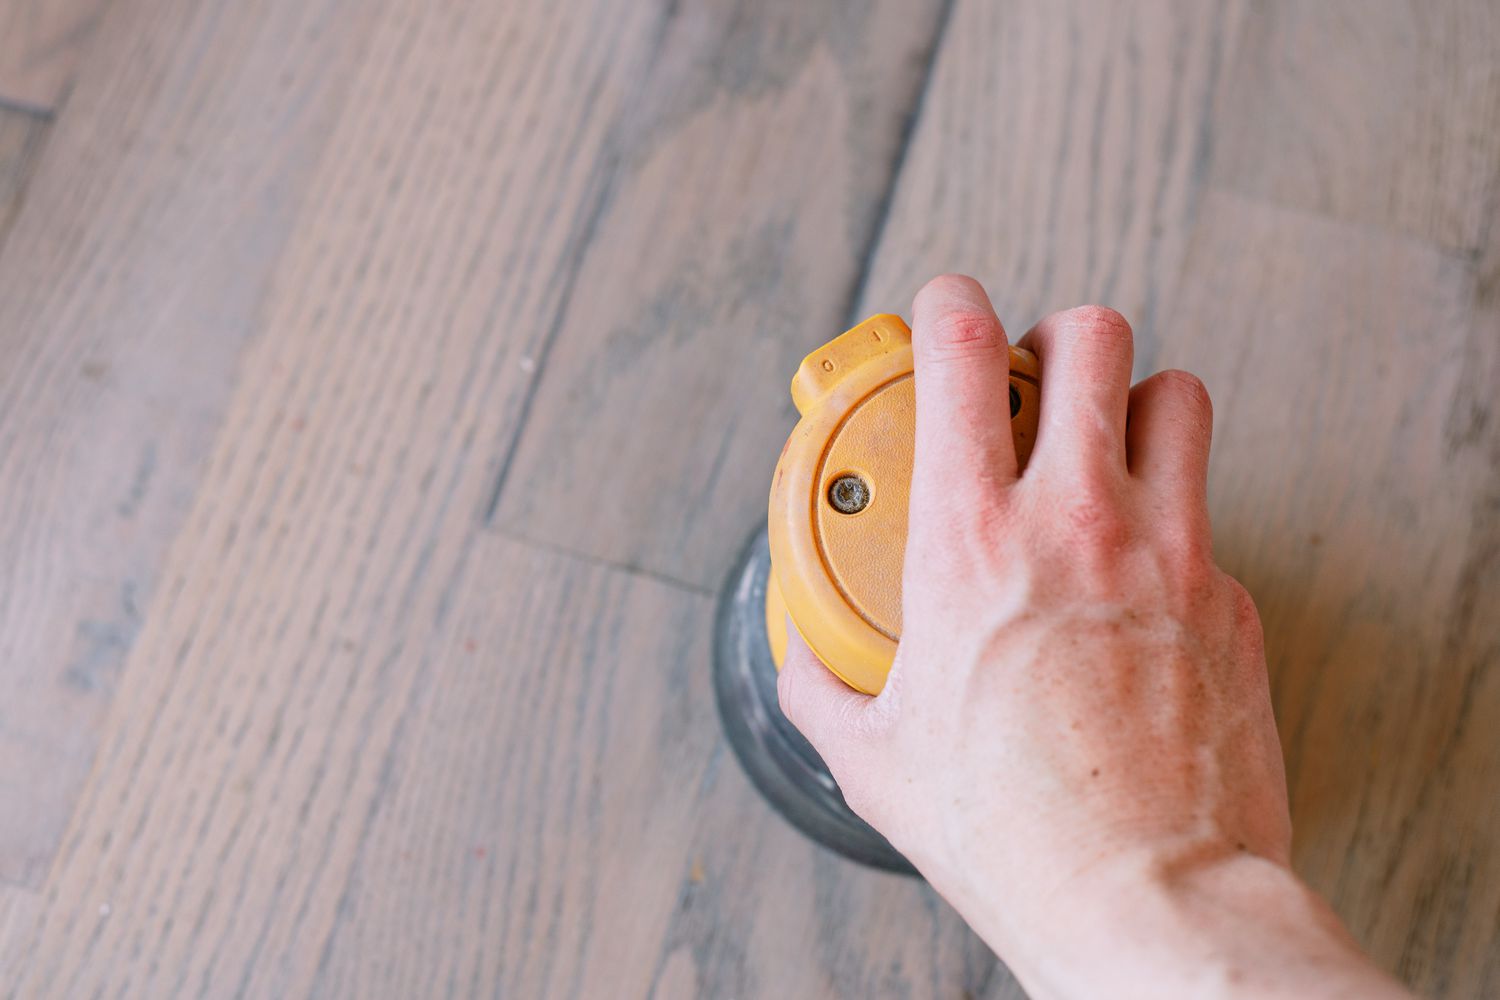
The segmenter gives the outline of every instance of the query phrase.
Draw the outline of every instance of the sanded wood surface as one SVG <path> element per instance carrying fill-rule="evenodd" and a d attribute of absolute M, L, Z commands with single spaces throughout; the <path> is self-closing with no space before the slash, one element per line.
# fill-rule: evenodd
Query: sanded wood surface
<path fill-rule="evenodd" d="M 1200 372 L 1214 397 L 1216 425 L 1210 489 L 1217 556 L 1256 596 L 1265 628 L 1274 700 L 1288 765 L 1298 870 L 1328 897 L 1380 963 L 1430 996 L 1492 997 L 1500 988 L 1500 798 L 1500 635 L 1500 428 L 1493 414 L 1500 382 L 1500 315 L 1467 261 L 1403 237 L 1217 192 L 1205 206 L 1183 269 L 1181 300 L 1160 339 L 1162 364 Z"/>
<path fill-rule="evenodd" d="M 122 0 L 111 5 L 23 190 L 0 277 L 0 996 L 1021 997 L 1006 969 L 922 883 L 862 870 L 810 845 L 761 803 L 722 741 L 708 685 L 713 592 L 764 504 L 767 477 L 793 416 L 785 385 L 798 358 L 864 311 L 899 310 L 932 272 L 965 269 L 988 283 L 1014 335 L 1049 308 L 1108 300 L 1137 324 L 1140 366 L 1199 370 L 1218 404 L 1213 496 L 1218 554 L 1261 601 L 1293 796 L 1297 867 L 1331 899 L 1379 962 L 1433 997 L 1481 997 L 1499 992 L 1500 572 L 1500 255 L 1493 220 L 1496 40 L 1480 0 L 1343 7 L 1241 2 L 827 4 L 577 0 L 562 3 Z M 0 117 L 0 158 L 28 142 Z"/>
<path fill-rule="evenodd" d="M 1500 89 L 1500 6 L 1490 0 L 1318 0 L 1267 0 L 1248 21 L 1232 89 L 1216 172 L 1226 185 L 1268 201 L 1413 234 L 1442 247 L 1472 253 L 1500 233 Z"/>
<path fill-rule="evenodd" d="M 0 884 L 0 956 L 11 956 L 16 946 L 13 939 L 27 932 L 41 905 L 40 894 L 35 891 L 8 884 Z"/>
<path fill-rule="evenodd" d="M 759 7 L 753 19 L 688 11 L 668 39 L 679 43 L 655 73 L 641 114 L 622 143 L 624 164 L 580 270 L 578 285 L 546 360 L 526 427 L 496 489 L 494 521 L 504 531 L 705 587 L 717 587 L 749 524 L 764 513 L 765 487 L 789 425 L 788 374 L 827 331 L 842 328 L 878 224 L 935 42 L 942 4 L 887 1 L 855 16 L 837 7 L 788 0 Z"/>
<path fill-rule="evenodd" d="M 984 282 L 1013 338 L 1049 312 L 1086 302 L 1108 303 L 1134 321 L 1146 362 L 1159 317 L 1173 290 L 1217 133 L 1215 112 L 1233 63 L 1244 4 L 1237 0 L 1157 0 L 1128 4 L 1034 0 L 1002 4 L 960 1 L 934 78 L 857 313 L 907 309 L 916 290 L 933 275 L 956 270 Z"/>
<path fill-rule="evenodd" d="M 168 1 L 116 5 L 103 26 L 113 43 L 101 48 L 48 140 L 0 259 L 0 525 L 0 878 L 37 886 L 46 874 L 88 768 L 127 653 L 141 628 L 168 545 L 186 515 L 233 383 L 240 349 L 253 332 L 307 189 L 376 14 L 372 4 L 336 1 L 255 6 Z"/>
<path fill-rule="evenodd" d="M 1500 33 L 1493 4 L 1460 2 L 1433 4 L 1266 4 L 1248 18 L 1223 111 L 1223 141 L 1209 174 L 1217 193 L 1197 223 L 1179 280 L 1180 302 L 1160 338 L 1159 363 L 1199 370 L 1218 401 L 1212 493 L 1219 556 L 1256 595 L 1265 624 L 1276 707 L 1288 764 L 1299 870 L 1334 903 L 1379 962 L 1426 995 L 1476 997 L 1500 992 L 1500 738 L 1500 429 L 1493 409 L 1500 396 L 1500 296 L 1496 295 L 1500 142 Z"/>
<path fill-rule="evenodd" d="M 480 508 L 530 375 L 522 360 L 548 328 L 597 196 L 604 145 L 620 99 L 648 65 L 662 11 L 643 5 L 600 4 L 538 9 L 479 3 L 444 9 L 400 6 L 381 11 L 345 84 L 350 95 L 329 131 L 295 226 L 277 260 L 217 443 L 131 654 L 92 774 L 45 886 L 51 904 L 17 946 L 10 986 L 19 995 L 303 993 L 311 986 L 416 689 L 452 601 Z M 527 128 L 527 104 L 549 129 Z M 503 42 L 518 54 L 511 61 L 492 58 Z M 497 324 L 522 333 L 493 336 Z"/>
<path fill-rule="evenodd" d="M 66 96 L 99 16 L 108 0 L 0 0 L 0 103 L 47 111 L 55 110 Z"/>

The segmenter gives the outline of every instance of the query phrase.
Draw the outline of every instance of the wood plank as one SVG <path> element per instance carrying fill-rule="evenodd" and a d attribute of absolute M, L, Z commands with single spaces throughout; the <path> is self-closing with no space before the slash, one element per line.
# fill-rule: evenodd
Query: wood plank
<path fill-rule="evenodd" d="M 1500 214 L 1500 6 L 1488 0 L 1440 0 L 1416 4 L 1401 0 L 1337 0 L 1315 3 L 1275 0 L 1254 5 L 1225 104 L 1233 127 L 1225 129 L 1213 175 L 1225 185 L 1284 204 L 1409 233 L 1454 251 L 1475 252 Z"/>
<path fill-rule="evenodd" d="M 648 71 L 671 6 L 607 2 L 517 5 L 474 2 L 392 5 L 376 15 L 286 244 L 278 255 L 220 434 L 136 641 L 93 770 L 44 886 L 45 912 L 13 948 L 7 985 L 20 995 L 307 995 L 315 981 L 365 834 L 387 789 L 416 705 L 448 644 L 446 631 L 480 524 L 504 443 L 512 438 L 530 373 L 523 363 L 552 327 L 603 190 L 612 131 Z"/>
<path fill-rule="evenodd" d="M 412 996 L 444 990 L 462 995 L 676 997 L 1019 996 L 974 939 L 954 933 L 958 918 L 919 882 L 864 871 L 817 848 L 771 813 L 738 770 L 722 742 L 708 679 L 712 600 L 695 592 L 491 537 L 472 559 L 440 651 L 433 656 L 403 752 L 386 776 L 388 791 L 369 827 L 314 993 L 341 996 Z"/>
<path fill-rule="evenodd" d="M 705 587 L 716 587 L 755 519 L 763 517 L 767 481 L 790 424 L 789 373 L 809 348 L 843 326 L 937 32 L 939 3 L 884 0 L 853 11 L 786 1 L 756 6 L 752 17 L 740 9 L 689 6 L 672 26 L 640 120 L 622 140 L 622 172 L 613 187 L 555 343 L 543 359 L 531 416 L 498 492 L 494 522 L 509 533 Z"/>
<path fill-rule="evenodd" d="M 1426 996 L 1478 997 L 1500 988 L 1494 944 L 1500 932 L 1500 806 L 1494 791 L 1500 780 L 1500 650 L 1493 627 L 1500 615 L 1500 434 L 1493 407 L 1500 396 L 1500 314 L 1467 261 L 1403 239 L 1218 192 L 1207 201 L 1187 256 L 1181 301 L 1161 339 L 1161 364 L 1199 371 L 1213 394 L 1217 413 L 1211 489 L 1219 561 L 1249 586 L 1261 609 L 1292 795 L 1297 867 L 1336 907 L 1378 960 Z"/>
<path fill-rule="evenodd" d="M 0 102 L 50 112 L 58 108 L 71 84 L 96 23 L 105 6 L 105 0 L 0 0 Z"/>
<path fill-rule="evenodd" d="M 933 275 L 956 270 L 981 279 L 1014 337 L 1051 311 L 1093 301 L 1109 304 L 1129 317 L 1137 330 L 1139 368 L 1148 370 L 1160 313 L 1170 301 L 1215 137 L 1215 112 L 1233 56 L 1243 4 L 1238 0 L 1158 0 L 1101 6 L 1084 0 L 1036 0 L 1004 4 L 960 0 L 858 312 L 906 311 L 916 290 Z"/>
<path fill-rule="evenodd" d="M 415 708 L 407 744 L 385 778 L 388 790 L 370 824 L 313 992 L 338 996 L 466 995 L 575 997 L 648 995 L 661 939 L 689 876 L 688 832 L 720 738 L 706 671 L 712 601 L 705 595 L 549 554 L 493 536 L 480 543 Z"/>
<path fill-rule="evenodd" d="M 0 107 L 0 247 L 2 247 L 12 222 L 20 206 L 23 192 L 50 124 L 39 116 Z"/>
<path fill-rule="evenodd" d="M 271 268 L 303 209 L 303 199 L 378 7 L 349 0 L 253 5 L 164 0 L 115 5 L 102 28 L 109 35 L 52 132 L 0 261 L 0 525 L 0 877 L 29 885 L 40 884 L 94 755 L 100 727 L 156 583 L 168 543 L 182 521 L 222 414 L 239 354 L 265 301 Z"/>

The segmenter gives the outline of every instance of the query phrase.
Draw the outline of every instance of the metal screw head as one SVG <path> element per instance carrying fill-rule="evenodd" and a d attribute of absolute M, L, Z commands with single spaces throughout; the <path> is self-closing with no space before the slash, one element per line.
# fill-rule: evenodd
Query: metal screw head
<path fill-rule="evenodd" d="M 845 514 L 855 514 L 864 509 L 869 503 L 871 494 L 868 484 L 856 474 L 845 474 L 835 479 L 830 486 L 828 492 L 829 503 L 839 512 Z"/>

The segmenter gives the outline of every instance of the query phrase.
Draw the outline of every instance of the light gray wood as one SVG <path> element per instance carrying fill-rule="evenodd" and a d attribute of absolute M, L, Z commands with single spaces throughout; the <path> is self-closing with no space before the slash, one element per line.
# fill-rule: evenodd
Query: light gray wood
<path fill-rule="evenodd" d="M 1269 201 L 1410 234 L 1454 251 L 1473 252 L 1494 235 L 1500 207 L 1500 7 L 1491 0 L 1321 0 L 1315 3 L 1273 0 L 1252 5 L 1235 69 L 1216 173 L 1224 184 Z"/>
<path fill-rule="evenodd" d="M 755 519 L 763 516 L 769 474 L 792 421 L 787 385 L 800 356 L 843 327 L 935 41 L 940 3 L 891 0 L 846 9 L 784 0 L 756 6 L 753 16 L 731 5 L 689 5 L 669 28 L 660 62 L 638 112 L 620 133 L 620 164 L 554 342 L 543 359 L 526 427 L 502 476 L 493 520 L 503 531 L 705 588 L 717 587 Z"/>
<path fill-rule="evenodd" d="M 408 717 L 363 830 L 336 921 L 311 985 L 315 994 L 339 996 L 483 995 L 552 997 L 645 996 L 651 985 L 661 941 L 694 867 L 688 848 L 701 788 L 719 767 L 719 736 L 706 670 L 711 602 L 706 596 L 492 537 L 478 541 L 414 690 Z"/>
<path fill-rule="evenodd" d="M 1214 117 L 1234 55 L 1243 4 L 1237 0 L 1160 0 L 1123 4 L 1041 0 L 1001 4 L 962 1 L 958 4 L 857 313 L 908 312 L 914 292 L 933 275 L 954 271 L 970 274 L 984 283 L 1013 339 L 1048 312 L 1090 302 L 1108 303 L 1135 324 L 1141 369 L 1148 369 L 1160 315 L 1176 291 L 1176 278 L 1208 165 L 1218 139 Z"/>
<path fill-rule="evenodd" d="M 1216 401 L 1211 493 L 1217 557 L 1252 590 L 1261 611 L 1292 796 L 1296 867 L 1332 902 L 1380 963 L 1427 996 L 1482 997 L 1500 988 L 1493 951 L 1500 934 L 1500 740 L 1500 651 L 1493 624 L 1500 619 L 1500 428 L 1492 415 L 1500 390 L 1500 317 L 1470 263 L 1407 238 L 1217 192 L 1208 201 L 1188 250 L 1181 298 L 1161 339 L 1161 363 L 1199 372 Z"/>
<path fill-rule="evenodd" d="M 1261 601 L 1298 829 L 1297 865 L 1335 904 L 1380 962 L 1428 996 L 1490 996 L 1500 987 L 1500 847 L 1494 789 L 1500 778 L 1500 656 L 1492 624 L 1499 619 L 1500 443 L 1492 412 L 1500 391 L 1500 300 L 1495 293 L 1496 200 L 1500 190 L 1500 40 L 1493 4 L 1450 2 L 1434 4 L 1266 4 L 1250 13 L 1218 129 L 1226 137 L 1210 171 L 1216 198 L 1184 260 L 1183 300 L 1163 362 L 1188 363 L 1220 385 L 1214 488 L 1220 549 Z"/>
<path fill-rule="evenodd" d="M 143 626 L 168 546 L 190 504 L 234 380 L 240 348 L 252 335 L 283 247 L 303 218 L 306 189 L 349 88 L 378 7 L 344 0 L 248 5 L 149 0 L 115 5 L 102 29 L 108 35 L 35 163 L 24 202 L 0 251 L 0 551 L 0 878 L 34 886 L 43 880 L 88 769 L 129 648 Z"/>
<path fill-rule="evenodd" d="M 51 112 L 57 110 L 68 92 L 107 0 L 0 0 L 0 102 L 39 111 Z"/>
<path fill-rule="evenodd" d="M 137 0 L 114 6 L 32 173 L 0 267 L 0 649 L 0 995 L 1020 997 L 1007 971 L 928 888 L 854 867 L 807 843 L 760 802 L 721 740 L 708 685 L 712 590 L 763 508 L 768 474 L 792 417 L 785 386 L 798 357 L 865 311 L 898 309 L 932 272 L 965 269 L 987 281 L 1015 334 L 1047 309 L 1103 299 L 1137 323 L 1141 369 L 1177 365 L 1203 373 L 1219 407 L 1212 490 L 1220 555 L 1261 600 L 1298 824 L 1297 863 L 1383 964 L 1434 997 L 1497 993 L 1498 680 L 1500 311 L 1491 84 L 1495 37 L 1476 3 L 1352 9 L 1221 2 L 875 4 L 565 3 Z M 0 169 L 33 135 L 0 110 Z"/>
<path fill-rule="evenodd" d="M 0 956 L 6 956 L 12 953 L 14 939 L 28 930 L 40 909 L 42 901 L 40 895 L 35 891 L 12 885 L 0 884 Z"/>

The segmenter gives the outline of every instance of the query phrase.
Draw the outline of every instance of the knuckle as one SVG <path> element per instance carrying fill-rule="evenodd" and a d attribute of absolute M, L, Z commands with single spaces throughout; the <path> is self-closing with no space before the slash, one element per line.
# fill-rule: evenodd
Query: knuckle
<path fill-rule="evenodd" d="M 1086 336 L 1103 341 L 1123 341 L 1128 343 L 1133 336 L 1131 326 L 1122 314 L 1111 308 L 1099 305 L 1084 305 L 1067 310 L 1057 315 L 1056 321 L 1059 326 L 1073 336 Z"/>
<path fill-rule="evenodd" d="M 1066 540 L 1070 546 L 1097 552 L 1119 549 L 1128 543 L 1131 533 L 1130 522 L 1118 505 L 1101 491 L 1087 488 L 1075 491 L 1060 503 L 1060 524 Z"/>
<path fill-rule="evenodd" d="M 1165 540 L 1157 539 L 1155 558 L 1157 574 L 1167 588 L 1173 606 L 1184 610 L 1191 616 L 1219 614 L 1216 610 L 1223 607 L 1223 590 L 1220 583 L 1221 574 L 1200 542 L 1185 532 Z"/>
<path fill-rule="evenodd" d="M 926 356 L 933 360 L 961 359 L 998 350 L 1004 344 L 1004 338 L 994 317 L 973 309 L 950 308 L 936 317 L 918 341 Z"/>
<path fill-rule="evenodd" d="M 1253 597 L 1248 590 L 1237 580 L 1225 574 L 1223 575 L 1228 581 L 1230 598 L 1234 619 L 1234 624 L 1242 644 L 1242 648 L 1251 654 L 1251 661 L 1258 664 L 1263 663 L 1265 652 L 1265 638 L 1261 619 Z"/>
<path fill-rule="evenodd" d="M 1128 363 L 1133 355 L 1133 336 L 1129 323 L 1118 312 L 1103 306 L 1081 306 L 1051 315 L 1038 324 L 1035 332 L 1042 341 L 1044 349 L 1073 360 L 1082 372 L 1110 373 L 1109 378 L 1123 364 Z"/>
<path fill-rule="evenodd" d="M 1222 576 L 1238 621 L 1245 624 L 1253 624 L 1257 631 L 1260 627 L 1260 622 L 1258 610 L 1253 597 L 1246 587 L 1238 580 L 1224 572 Z"/>
<path fill-rule="evenodd" d="M 1162 543 L 1181 576 L 1187 579 L 1191 585 L 1211 581 L 1213 568 L 1211 537 L 1195 525 L 1176 522 L 1162 529 Z"/>
<path fill-rule="evenodd" d="M 1012 530 L 1017 514 L 1015 497 L 1007 484 L 980 482 L 977 489 L 933 488 L 923 490 L 912 499 L 912 525 L 908 534 L 907 551 L 913 557 L 906 560 L 904 572 L 914 579 L 944 579 L 972 573 L 983 563 L 983 553 L 988 552 Z"/>
<path fill-rule="evenodd" d="M 1164 389 L 1180 398 L 1192 407 L 1211 419 L 1212 409 L 1212 400 L 1204 383 L 1196 375 L 1182 370 L 1171 369 L 1158 373 L 1157 377 Z"/>

